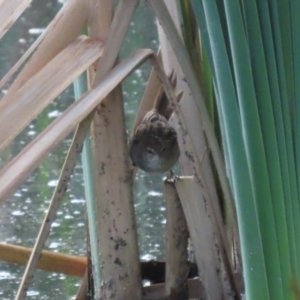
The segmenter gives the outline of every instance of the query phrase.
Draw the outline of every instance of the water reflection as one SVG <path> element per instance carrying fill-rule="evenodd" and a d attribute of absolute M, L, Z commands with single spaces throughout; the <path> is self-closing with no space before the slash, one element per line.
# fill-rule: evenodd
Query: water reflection
<path fill-rule="evenodd" d="M 46 158 L 41 166 L 35 170 L 28 180 L 22 184 L 12 197 L 2 205 L 0 213 L 0 240 L 8 243 L 28 247 L 33 246 L 53 192 L 72 136 L 70 136 L 62 143 Z M 139 170 L 136 177 L 135 188 L 135 206 L 136 210 L 140 245 L 140 254 L 143 259 L 163 259 L 164 229 L 165 220 L 161 177 L 156 175 L 148 175 Z M 72 176 L 69 187 L 51 230 L 47 243 L 46 248 L 56 252 L 60 252 L 84 256 L 86 252 L 85 205 L 81 162 L 79 161 Z M 6 73 L 33 42 L 54 16 L 61 6 L 61 1 L 50 0 L 34 0 L 31 6 L 3 39 L 0 46 L 0 78 Z M 74 101 L 72 85 L 43 111 L 39 118 L 33 121 L 0 155 L 0 167 L 17 154 L 70 105 Z M 53 300 L 70 299 L 76 293 L 81 279 L 73 277 L 41 271 L 36 271 L 34 282 L 28 293 L 28 299 L 49 299 Z M 134 17 L 120 57 L 125 57 L 138 48 L 151 48 L 157 50 L 156 30 L 153 16 L 149 8 L 142 1 Z M 132 74 L 123 84 L 127 127 L 131 128 L 134 120 L 138 105 L 142 96 L 150 70 L 150 65 L 146 64 Z M 23 274 L 26 267 L 0 262 L 0 299 L 13 299 Z M 8 85 L 0 92 L 5 93 Z"/>

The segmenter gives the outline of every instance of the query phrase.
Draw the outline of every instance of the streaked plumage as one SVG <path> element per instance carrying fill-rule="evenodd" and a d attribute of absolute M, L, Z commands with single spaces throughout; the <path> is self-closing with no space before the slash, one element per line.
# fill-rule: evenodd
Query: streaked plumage
<path fill-rule="evenodd" d="M 132 138 L 131 138 L 129 146 L 129 153 L 134 165 L 147 172 L 157 172 L 161 173 L 170 170 L 178 160 L 180 155 L 176 132 L 173 127 L 170 126 L 166 118 L 160 114 L 155 108 L 147 113 L 140 123 L 136 128 Z"/>

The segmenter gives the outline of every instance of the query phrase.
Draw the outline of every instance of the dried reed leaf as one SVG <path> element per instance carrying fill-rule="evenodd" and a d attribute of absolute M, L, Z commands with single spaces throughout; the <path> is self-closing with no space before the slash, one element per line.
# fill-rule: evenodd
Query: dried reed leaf
<path fill-rule="evenodd" d="M 97 195 L 97 185 L 94 176 L 101 166 L 98 161 L 98 156 L 92 154 L 92 149 L 97 141 L 97 134 L 98 128 L 94 125 L 97 121 L 97 116 L 94 110 L 91 114 L 93 115 L 91 125 L 90 123 L 92 140 L 94 143 L 87 147 L 84 155 L 90 158 L 85 161 L 90 161 L 89 180 L 86 180 L 87 205 L 88 221 L 89 235 L 90 239 L 88 243 L 90 251 L 88 251 L 93 267 L 89 264 L 87 269 L 89 280 L 93 279 L 93 286 L 90 297 L 97 299 L 101 297 L 102 276 L 101 267 L 101 256 L 98 254 L 101 253 L 100 247 L 98 243 L 99 239 L 99 231 L 98 227 L 99 221 L 99 215 L 97 209 L 98 196 Z M 88 32 L 91 37 L 106 43 L 113 14 L 113 0 L 87 0 L 88 18 Z M 88 87 L 91 87 L 95 77 L 99 60 L 98 60 L 87 70 L 88 82 Z M 79 128 L 82 127 L 80 123 Z M 84 167 L 88 167 L 85 164 Z"/>
<path fill-rule="evenodd" d="M 148 111 L 150 111 L 154 106 L 156 97 L 161 91 L 162 90 L 160 81 L 157 77 L 156 72 L 152 70 L 149 77 L 148 82 L 137 113 L 136 115 L 136 119 L 135 119 L 132 132 L 134 132 L 134 130 L 138 124 L 140 124 L 141 121 Z"/>
<path fill-rule="evenodd" d="M 185 78 L 200 112 L 202 125 L 205 131 L 208 142 L 219 176 L 222 188 L 227 202 L 233 207 L 233 199 L 226 173 L 224 160 L 217 141 L 212 124 L 210 120 L 198 82 L 192 67 L 190 59 L 181 37 L 173 22 L 164 2 L 159 0 L 148 0 L 155 12 L 168 37 L 179 63 L 185 75 Z"/>
<path fill-rule="evenodd" d="M 167 221 L 166 226 L 166 264 L 165 287 L 165 291 L 166 299 L 189 299 L 188 294 L 188 287 L 187 285 L 189 269 L 187 248 L 188 244 L 188 236 L 189 236 L 187 224 L 183 210 L 175 186 L 174 179 L 168 179 L 164 181 L 164 196 L 166 204 L 166 217 Z"/>
<path fill-rule="evenodd" d="M 97 202 L 98 228 L 96 236 L 98 240 L 98 247 L 101 251 L 102 270 L 101 275 L 102 284 L 99 290 L 95 290 L 95 298 L 137 299 L 141 299 L 142 292 L 137 237 L 134 214 L 133 201 L 130 177 L 123 101 L 120 86 L 118 86 L 107 96 L 96 110 L 92 124 L 91 131 L 93 154 L 93 164 L 95 183 L 95 193 Z M 132 17 L 137 1 L 120 0 L 112 22 L 108 17 L 100 19 L 100 17 L 89 24 L 91 33 L 97 38 L 105 40 L 103 55 L 98 64 L 92 87 L 98 84 L 103 77 L 112 69 L 117 60 L 119 51 Z M 111 15 L 112 1 L 98 1 L 99 13 L 108 9 L 108 15 Z M 95 1 L 88 1 L 92 7 Z M 94 11 L 92 17 L 98 14 Z M 107 286 L 107 282 L 112 283 Z"/>
<path fill-rule="evenodd" d="M 166 72 L 168 74 L 174 70 L 175 70 L 175 73 L 179 80 L 179 88 L 181 89 L 182 80 L 184 79 L 181 68 L 179 73 L 177 58 L 174 62 L 173 60 L 175 57 L 174 52 L 167 37 L 161 24 L 158 18 L 157 25 L 159 42 L 161 49 L 161 53 L 163 65 Z M 171 0 L 165 0 L 164 3 L 169 12 L 178 33 L 181 39 L 183 40 L 183 36 L 181 26 L 180 13 L 178 9 L 178 2 Z"/>
<path fill-rule="evenodd" d="M 2 202 L 15 190 L 22 181 L 24 181 L 39 164 L 47 154 L 48 154 L 69 134 L 74 130 L 75 126 L 85 118 L 117 85 L 146 59 L 154 53 L 151 50 L 146 49 L 138 51 L 123 61 L 110 72 L 107 75 L 99 85 L 84 95 L 72 105 L 45 130 L 5 167 L 1 170 L 0 177 L 0 186 L 2 187 L 0 191 L 0 202 Z"/>
<path fill-rule="evenodd" d="M 151 57 L 150 60 L 157 73 L 157 74 L 163 85 L 166 95 L 170 101 L 178 120 L 177 125 L 179 134 L 178 138 L 182 139 L 181 143 L 184 145 L 186 150 L 183 153 L 181 148 L 181 154 L 186 156 L 191 161 L 191 165 L 194 176 L 195 176 L 200 184 L 198 186 L 198 194 L 200 198 L 203 195 L 206 200 L 207 208 L 209 212 L 211 223 L 213 227 L 214 237 L 219 247 L 221 257 L 227 273 L 224 277 L 228 276 L 227 281 L 230 282 L 231 287 L 235 287 L 236 283 L 234 282 L 232 265 L 229 265 L 231 250 L 228 245 L 228 241 L 222 224 L 218 224 L 218 218 L 216 218 L 216 213 L 214 209 L 213 204 L 207 185 L 206 179 L 202 168 L 201 163 L 198 159 L 197 155 L 194 155 L 195 151 L 186 127 L 187 122 L 186 117 L 182 114 L 173 89 L 159 62 L 155 57 Z"/>
<path fill-rule="evenodd" d="M 0 26 L 0 39 L 5 34 L 23 12 L 30 4 L 32 0 L 1 0 L 0 3 L 0 21 L 1 19 Z"/>
<path fill-rule="evenodd" d="M 113 14 L 113 0 L 86 0 L 87 4 L 88 20 L 88 28 L 89 32 L 88 33 L 90 37 L 96 39 L 100 40 L 104 43 L 106 42 L 108 34 L 110 30 L 110 27 Z"/>
<path fill-rule="evenodd" d="M 88 33 L 91 38 L 102 41 L 104 43 L 106 43 L 108 36 L 113 15 L 113 0 L 87 0 L 88 22 Z M 99 62 L 98 59 L 88 70 L 88 81 L 90 87 L 94 80 Z"/>
<path fill-rule="evenodd" d="M 183 138 L 178 138 L 181 151 L 190 155 L 181 155 L 179 160 L 183 174 L 187 175 L 196 174 L 204 184 L 205 192 L 209 197 L 213 206 L 214 213 L 225 249 L 227 257 L 230 262 L 232 273 L 234 268 L 234 263 L 232 259 L 232 240 L 238 241 L 238 231 L 236 215 L 233 203 L 233 198 L 225 172 L 224 161 L 216 141 L 215 135 L 212 131 L 211 123 L 206 114 L 207 112 L 206 107 L 198 106 L 197 102 L 203 98 L 193 70 L 188 70 L 190 66 L 190 61 L 184 61 L 178 53 L 178 48 L 175 56 L 175 49 L 170 48 L 176 43 L 183 47 L 181 42 L 182 37 L 179 19 L 173 16 L 178 16 L 176 4 L 171 1 L 167 0 L 166 5 L 172 13 L 164 21 L 158 24 L 159 36 L 162 45 L 161 49 L 164 60 L 163 61 L 165 70 L 169 72 L 174 69 L 178 79 L 178 88 L 183 91 L 183 95 L 180 105 L 180 111 L 185 121 L 185 125 L 193 147 L 189 148 Z M 215 144 L 213 149 L 215 162 L 218 166 L 219 175 L 225 199 L 225 213 L 226 223 L 223 219 L 218 193 L 210 159 L 212 138 Z M 163 3 L 151 0 L 160 19 L 162 16 L 161 12 L 164 11 L 166 16 L 166 8 Z M 194 173 L 194 167 L 195 161 L 191 160 L 190 157 L 197 157 L 198 171 Z M 174 115 L 170 122 L 174 127 L 178 123 L 177 116 Z M 214 135 L 210 137 L 210 147 L 207 143 L 207 133 Z M 190 60 L 186 52 L 186 59 Z M 165 30 L 168 34 L 168 39 L 165 34 Z M 210 130 L 205 130 L 208 125 Z M 170 24 L 173 19 L 174 25 Z M 182 134 L 178 132 L 179 136 Z"/>
<path fill-rule="evenodd" d="M 60 205 L 63 197 L 65 193 L 72 174 L 82 148 L 83 143 L 86 137 L 90 125 L 90 121 L 87 117 L 82 123 L 82 126 L 78 127 L 75 136 L 73 140 L 61 172 L 61 174 L 54 192 L 50 202 L 50 204 L 41 227 L 33 249 L 28 262 L 21 282 L 19 286 L 17 294 L 17 298 L 24 298 L 26 293 L 29 287 L 39 260 L 46 241 L 49 235 L 52 224 L 55 219 Z"/>
<path fill-rule="evenodd" d="M 93 86 L 97 85 L 105 74 L 112 68 L 116 61 L 127 30 L 131 21 L 134 12 L 138 4 L 139 0 L 120 0 L 117 8 L 114 14 L 114 17 L 110 27 L 110 32 L 108 37 L 105 43 L 105 47 L 104 49 L 102 58 L 99 62 L 97 68 L 97 72 L 94 79 Z"/>
<path fill-rule="evenodd" d="M 132 132 L 134 132 L 136 127 L 140 124 L 141 121 L 148 111 L 154 108 L 158 108 L 160 113 L 159 106 L 162 96 L 164 93 L 161 83 L 157 76 L 155 71 L 152 68 L 144 94 L 140 103 L 139 107 L 134 123 Z M 174 73 L 172 71 L 169 78 L 174 89 L 176 88 L 177 79 L 172 77 Z M 159 50 L 156 57 L 161 63 L 161 51 Z M 178 103 L 181 99 L 181 92 L 178 96 Z M 170 117 L 164 116 L 168 119 Z M 173 79 L 173 84 L 172 82 Z"/>
<path fill-rule="evenodd" d="M 79 288 L 77 292 L 76 296 L 74 300 L 89 300 L 90 297 L 89 294 L 88 274 L 87 269 L 84 275 Z"/>
<path fill-rule="evenodd" d="M 93 123 L 92 137 L 94 156 L 98 158 L 93 163 L 99 165 L 98 169 L 95 165 L 94 175 L 96 184 L 96 191 L 98 206 L 99 225 L 98 230 L 99 234 L 98 239 L 99 247 L 101 251 L 102 272 L 101 277 L 102 282 L 101 295 L 105 298 L 110 299 L 115 297 L 117 299 L 142 299 L 142 291 L 139 258 L 137 237 L 133 204 L 132 185 L 131 175 L 127 145 L 125 119 L 123 102 L 121 90 L 117 88 L 112 91 L 109 95 L 101 104 L 101 108 L 98 108 Z M 112 281 L 111 285 L 104 284 Z M 97 138 L 96 143 L 93 139 Z"/>
<path fill-rule="evenodd" d="M 197 156 L 198 160 L 197 160 L 200 164 L 198 168 L 201 172 L 197 172 L 199 177 L 210 196 L 211 201 L 218 226 L 224 247 L 226 251 L 227 258 L 230 262 L 231 269 L 232 273 L 234 269 L 234 260 L 232 256 L 233 246 L 232 241 L 235 240 L 235 241 L 239 240 L 238 233 L 237 221 L 234 208 L 230 205 L 225 205 L 225 220 L 222 215 L 222 210 L 218 193 L 211 164 L 208 147 L 206 144 L 201 125 L 199 111 L 194 101 L 190 101 L 189 96 L 185 97 L 184 93 L 183 99 L 180 103 L 180 110 L 186 121 L 186 126 L 188 134 L 192 141 L 193 146 L 192 150 L 188 149 L 188 145 L 184 143 L 182 138 L 178 138 L 180 148 L 185 153 L 189 153 L 189 155 L 181 155 L 180 160 L 180 164 L 183 174 L 193 174 L 191 172 L 194 162 L 189 158 Z M 170 121 L 170 124 L 176 125 L 178 121 L 175 114 Z"/>
<path fill-rule="evenodd" d="M 98 247 L 101 253 L 100 257 L 102 269 L 101 276 L 101 290 L 95 291 L 95 298 L 131 299 L 141 299 L 142 291 L 137 236 L 133 203 L 132 186 L 128 155 L 124 110 L 121 87 L 117 86 L 103 101 L 96 110 L 91 129 L 91 135 L 93 154 L 94 171 L 95 189 L 95 194 L 97 202 L 98 228 Z M 89 23 L 92 33 L 98 38 L 106 40 L 102 58 L 97 67 L 97 71 L 92 86 L 95 86 L 116 63 L 118 54 L 131 20 L 137 1 L 120 0 L 111 25 L 105 23 L 110 23 L 110 18 L 95 20 L 95 24 Z M 100 10 L 108 9 L 108 13 L 112 11 L 111 7 L 113 3 L 107 0 L 98 2 Z M 104 27 L 100 30 L 91 28 L 95 26 L 101 27 L 102 23 Z M 96 1 L 90 1 L 91 5 Z"/>
<path fill-rule="evenodd" d="M 56 216 L 62 197 L 64 194 L 71 174 L 73 170 L 87 132 L 90 125 L 90 120 L 86 118 L 76 132 L 62 171 L 59 181 L 52 198 L 49 208 L 42 225 L 39 234 L 32 252 L 20 285 L 17 294 L 17 299 L 21 299 L 24 297 L 25 293 L 29 286 L 41 252 L 48 236 L 52 222 Z M 52 29 L 51 25 L 55 24 L 53 21 L 47 29 L 50 33 L 50 40 L 54 37 L 57 41 L 57 35 L 53 35 Z M 99 56 L 94 59 L 88 65 L 82 64 L 84 70 L 99 58 Z M 41 63 L 46 56 L 42 56 L 35 61 Z M 79 58 L 78 56 L 69 54 L 69 57 Z M 75 72 L 69 72 L 74 75 L 80 75 Z M 61 24 L 56 24 L 57 27 L 60 28 Z M 87 18 L 83 18 L 84 24 Z M 67 9 L 63 11 L 71 11 Z M 63 19 L 59 18 L 60 22 Z M 71 8 L 75 8 L 72 5 Z M 82 14 L 84 17 L 86 14 Z M 83 28 L 79 28 L 80 31 Z M 78 35 L 78 31 L 76 35 Z"/>
<path fill-rule="evenodd" d="M 0 103 L 0 150 L 4 147 L 27 125 L 76 78 L 89 66 L 97 59 L 101 56 L 101 43 L 84 36 L 77 39 L 60 53 L 48 64 L 29 80 L 22 88 L 15 92 L 8 93 L 5 98 L 6 103 Z"/>
<path fill-rule="evenodd" d="M 223 293 L 221 273 L 222 267 L 220 263 L 221 259 L 218 247 L 215 240 L 215 235 L 211 220 L 211 216 L 208 211 L 205 197 L 199 195 L 199 185 L 193 177 L 182 177 L 175 180 L 175 184 L 183 209 L 187 222 L 194 249 L 200 275 L 207 299 L 223 299 Z"/>
<path fill-rule="evenodd" d="M 164 68 L 167 73 L 175 70 L 176 77 L 178 78 L 177 84 L 179 89 L 183 91 L 182 100 L 180 104 L 181 111 L 186 121 L 186 128 L 193 144 L 195 153 L 202 165 L 209 187 L 209 191 L 213 200 L 216 204 L 216 208 L 218 208 L 218 199 L 216 191 L 215 181 L 212 173 L 207 144 L 203 129 L 201 122 L 201 116 L 190 89 L 185 79 L 185 76 L 180 66 L 176 56 L 170 44 L 160 23 L 157 23 L 160 43 L 162 44 L 161 49 Z M 166 5 L 171 13 L 172 18 L 180 36 L 182 39 L 182 35 L 180 26 L 180 22 L 178 14 L 177 4 L 172 1 L 165 1 Z M 180 163 L 182 171 L 184 175 L 189 175 L 193 174 L 193 164 L 187 156 L 183 155 L 180 158 Z M 184 151 L 190 151 L 190 149 L 185 149 L 186 147 L 183 143 L 180 148 Z M 177 121 L 174 115 L 174 121 L 170 120 L 171 124 L 176 125 Z M 221 224 L 220 210 L 219 212 L 219 223 Z M 179 139 L 180 142 L 183 139 Z"/>
<path fill-rule="evenodd" d="M 95 172 L 99 170 L 100 166 L 97 161 L 98 157 L 92 154 L 92 150 L 93 144 L 89 143 L 89 147 L 84 148 L 86 149 L 84 154 L 86 162 L 90 161 L 89 168 L 85 164 L 83 168 L 87 167 L 88 175 L 89 180 L 86 180 L 87 205 L 88 221 L 89 235 L 90 239 L 88 245 L 91 264 L 88 265 L 88 270 L 89 280 L 93 279 L 93 286 L 90 296 L 94 298 L 100 298 L 102 282 L 101 269 L 101 257 L 99 254 L 101 251 L 98 243 L 99 237 L 99 232 L 98 228 L 99 220 L 99 215 L 97 209 L 98 196 L 95 194 L 97 185 L 95 183 L 94 176 Z M 113 14 L 113 0 L 87 0 L 88 17 L 88 32 L 91 37 L 95 39 L 100 40 L 106 43 Z M 88 87 L 91 87 L 95 77 L 99 60 L 98 60 L 87 70 L 88 82 L 87 80 Z M 94 109 L 91 125 L 90 123 L 91 131 L 91 137 L 95 137 L 91 141 L 98 139 L 93 130 L 98 129 L 94 126 L 97 116 Z"/>
<path fill-rule="evenodd" d="M 170 44 L 160 23 L 157 23 L 160 43 L 162 44 L 161 49 L 164 68 L 167 73 L 174 70 L 178 81 L 177 84 L 178 88 L 183 92 L 182 100 L 180 103 L 181 112 L 186 120 L 186 128 L 193 144 L 195 153 L 202 165 L 209 189 L 209 191 L 217 209 L 219 206 L 215 182 L 212 172 L 209 156 L 208 148 L 201 121 L 201 117 L 199 109 L 188 85 L 185 79 L 185 76 L 180 66 L 176 56 Z M 165 1 L 167 7 L 177 30 L 182 39 L 182 35 L 178 13 L 177 3 L 173 1 Z M 182 171 L 184 175 L 189 175 L 193 174 L 193 169 L 192 164 L 193 164 L 187 156 L 182 155 L 180 158 L 180 163 Z M 218 209 L 218 213 L 219 223 L 222 224 L 221 220 L 220 209 Z M 176 125 L 177 121 L 174 115 L 174 121 L 170 120 L 171 124 Z M 182 144 L 181 146 L 184 151 L 190 151 L 190 149 L 184 149 L 187 147 Z"/>
<path fill-rule="evenodd" d="M 46 29 L 33 45 L 31 46 L 16 64 L 0 82 L 0 88 L 8 80 L 37 47 L 40 44 L 39 48 L 37 50 L 16 79 L 10 87 L 9 92 L 13 92 L 20 88 L 23 84 L 39 71 L 54 57 L 61 51 L 76 39 L 86 24 L 87 22 L 87 17 L 86 2 L 81 0 L 67 1 Z M 4 1 L 9 3 L 14 1 Z M 7 102 L 3 98 L 2 101 Z"/>
<path fill-rule="evenodd" d="M 202 127 L 199 110 L 195 102 L 191 99 L 191 95 L 186 92 L 190 89 L 185 89 L 182 101 L 179 104 L 181 113 L 186 123 L 186 128 L 192 144 L 191 148 L 181 136 L 182 134 L 178 132 L 179 137 L 178 140 L 181 151 L 187 155 L 181 155 L 179 160 L 182 172 L 184 175 L 197 174 L 197 175 L 203 183 L 202 188 L 206 190 L 205 193 L 209 195 L 208 201 L 211 201 L 216 219 L 222 240 L 224 240 L 226 249 L 229 257 L 230 257 L 231 249 L 228 237 L 226 231 L 226 225 L 223 219 L 214 176 L 209 155 L 210 155 Z M 173 115 L 169 122 L 176 128 L 176 124 L 178 123 L 177 116 Z M 228 223 L 228 227 L 232 233 L 232 223 Z M 199 164 L 195 174 L 194 165 Z M 194 157 L 198 159 L 190 159 Z"/>

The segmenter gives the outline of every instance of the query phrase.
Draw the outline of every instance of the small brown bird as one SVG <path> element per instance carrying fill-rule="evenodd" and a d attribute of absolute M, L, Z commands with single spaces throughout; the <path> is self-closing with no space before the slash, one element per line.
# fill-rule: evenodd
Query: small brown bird
<path fill-rule="evenodd" d="M 178 144 L 176 131 L 169 124 L 165 117 L 158 113 L 157 109 L 153 109 L 148 112 L 136 128 L 132 138 L 131 138 L 129 146 L 129 154 L 134 165 L 147 172 L 153 172 L 162 173 L 170 170 L 178 160 L 180 153 Z"/>
<path fill-rule="evenodd" d="M 169 171 L 179 159 L 180 153 L 178 144 L 176 130 L 167 122 L 173 113 L 173 108 L 168 99 L 162 87 L 158 91 L 154 104 L 154 108 L 147 112 L 143 119 L 135 127 L 133 135 L 129 143 L 129 154 L 134 165 L 147 172 L 157 173 L 161 173 Z M 170 72 L 169 79 L 171 86 L 175 89 L 177 82 L 176 77 L 174 72 Z M 178 102 L 180 101 L 183 94 L 181 90 L 176 96 Z"/>

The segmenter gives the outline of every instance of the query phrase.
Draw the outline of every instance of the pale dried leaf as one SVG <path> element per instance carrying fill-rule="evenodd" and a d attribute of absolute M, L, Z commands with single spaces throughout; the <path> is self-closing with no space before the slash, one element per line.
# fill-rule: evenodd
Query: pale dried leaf
<path fill-rule="evenodd" d="M 175 186 L 174 179 L 168 179 L 164 181 L 164 195 L 166 206 L 166 261 L 165 284 L 166 299 L 188 299 L 188 288 L 187 283 L 189 270 L 188 255 L 187 251 L 189 234 L 187 224 L 181 203 Z"/>
<path fill-rule="evenodd" d="M 0 21 L 1 19 L 0 26 L 0 39 L 5 34 L 23 12 L 30 4 L 32 0 L 1 0 L 0 3 Z"/>
<path fill-rule="evenodd" d="M 124 109 L 121 87 L 117 86 L 103 101 L 96 110 L 91 128 L 91 136 L 94 168 L 95 196 L 97 203 L 98 227 L 96 238 L 98 239 L 98 249 L 101 249 L 101 276 L 102 284 L 99 290 L 95 290 L 95 299 L 112 298 L 128 300 L 134 299 L 139 300 L 142 296 L 142 288 L 140 278 L 140 270 L 137 235 L 135 224 L 132 189 L 130 177 L 129 159 L 127 145 Z M 115 13 L 112 23 L 109 28 L 110 18 L 108 17 L 96 20 L 90 26 L 103 28 L 100 30 L 91 28 L 92 33 L 99 38 L 105 40 L 103 55 L 98 66 L 96 77 L 92 85 L 96 85 L 116 63 L 118 54 L 134 11 L 133 1 L 125 1 L 121 0 Z M 98 1 L 98 5 L 101 10 L 109 9 L 107 13 L 111 13 L 112 1 Z M 96 1 L 89 1 L 90 6 Z M 111 286 L 104 283 L 113 282 Z"/>
<path fill-rule="evenodd" d="M 106 42 L 110 27 L 111 22 L 113 14 L 113 0 L 87 0 L 88 19 L 88 23 L 89 37 L 100 40 L 104 43 Z"/>
<path fill-rule="evenodd" d="M 139 0 L 120 0 L 117 8 L 114 14 L 114 17 L 110 27 L 110 32 L 105 44 L 103 55 L 97 67 L 97 72 L 92 86 L 97 85 L 100 81 L 103 76 L 112 68 L 116 61 L 122 44 L 126 33 L 131 21 L 134 12 L 138 4 Z"/>
<path fill-rule="evenodd" d="M 193 150 L 189 155 L 181 155 L 180 162 L 182 168 L 183 174 L 189 175 L 193 174 L 194 163 L 189 159 L 196 156 L 200 164 L 201 172 L 196 173 L 204 183 L 206 187 L 213 205 L 214 212 L 229 261 L 231 261 L 231 253 L 232 249 L 230 246 L 231 238 L 238 239 L 238 234 L 237 221 L 234 207 L 233 198 L 226 173 L 224 160 L 219 147 L 204 101 L 198 82 L 190 62 L 189 56 L 183 44 L 178 19 L 173 20 L 173 13 L 177 6 L 171 1 L 167 0 L 166 2 L 169 7 L 173 7 L 172 15 L 170 15 L 164 2 L 155 0 L 149 0 L 155 10 L 160 22 L 158 26 L 160 39 L 164 46 L 162 50 L 164 66 L 167 72 L 174 68 L 176 72 L 178 80 L 178 88 L 184 92 L 180 107 L 181 112 L 184 119 L 187 131 L 193 145 L 192 149 L 188 149 L 183 139 L 179 138 L 180 147 L 185 152 Z M 220 180 L 225 200 L 225 205 L 227 228 L 224 227 L 216 186 L 209 155 L 212 151 L 213 156 Z M 178 122 L 177 116 L 174 116 L 174 120 L 169 120 L 175 127 Z M 228 231 L 225 235 L 225 229 Z M 167 33 L 167 38 L 164 33 Z"/>
<path fill-rule="evenodd" d="M 106 43 L 108 36 L 111 23 L 113 15 L 113 0 L 87 0 L 88 22 L 88 33 L 91 38 L 102 41 L 104 43 Z M 94 80 L 99 62 L 98 59 L 88 70 L 88 83 L 90 87 Z"/>
<path fill-rule="evenodd" d="M 5 103 L 0 103 L 0 146 L 1 150 L 5 146 L 27 125 L 52 101 L 86 69 L 97 59 L 101 56 L 102 51 L 102 43 L 91 39 L 87 37 L 82 36 L 71 44 L 60 53 L 48 64 L 29 80 L 26 83 L 22 88 L 15 92 L 9 92 L 5 97 Z"/>
<path fill-rule="evenodd" d="M 25 180 L 40 163 L 43 159 L 48 154 L 69 134 L 73 131 L 77 124 L 81 122 L 109 93 L 137 67 L 150 56 L 154 55 L 151 50 L 145 49 L 136 52 L 117 66 L 111 71 L 107 75 L 99 85 L 88 92 L 72 105 L 33 141 L 2 170 L 0 174 L 0 202 L 2 202 L 16 189 L 21 182 Z"/>
<path fill-rule="evenodd" d="M 219 250 L 216 245 L 213 228 L 211 221 L 211 217 L 207 209 L 207 201 L 199 191 L 199 183 L 197 183 L 193 177 L 182 177 L 175 180 L 175 184 L 185 215 L 194 248 L 196 260 L 207 299 L 223 299 L 222 279 L 220 278 L 221 273 L 216 270 L 221 270 L 222 266 L 220 264 Z"/>
<path fill-rule="evenodd" d="M 222 224 L 218 224 L 218 220 L 216 217 L 216 213 L 214 209 L 213 204 L 207 185 L 206 179 L 200 162 L 195 154 L 194 148 L 187 131 L 186 124 L 187 122 L 184 115 L 182 113 L 171 84 L 168 79 L 166 75 L 163 71 L 159 61 L 152 57 L 150 61 L 156 71 L 158 76 L 162 83 L 165 92 L 167 96 L 170 101 L 174 111 L 178 119 L 177 125 L 180 135 L 177 137 L 182 139 L 182 145 L 184 145 L 184 149 L 180 149 L 181 151 L 181 155 L 185 155 L 191 163 L 193 173 L 197 179 L 202 184 L 198 186 L 198 194 L 202 194 L 205 199 L 211 222 L 214 234 L 215 242 L 219 247 L 219 250 L 218 250 L 226 269 L 227 274 L 224 274 L 224 278 L 228 275 L 233 273 L 231 269 L 231 273 L 228 264 L 230 252 L 230 248 L 227 246 L 228 242 Z M 229 282 L 227 277 L 227 282 Z M 226 250 L 224 253 L 224 249 Z M 226 288 L 228 287 L 226 284 Z"/>
<path fill-rule="evenodd" d="M 226 201 L 231 202 L 230 204 L 233 208 L 233 200 L 226 173 L 224 160 L 217 141 L 212 124 L 210 120 L 198 82 L 190 61 L 189 56 L 180 36 L 165 5 L 164 1 L 156 0 L 148 0 L 148 1 L 154 9 L 159 21 L 168 37 L 168 38 L 182 70 L 185 74 L 185 78 L 200 112 L 202 125 L 206 134 L 209 146 L 211 150 L 218 173 Z"/>
<path fill-rule="evenodd" d="M 85 180 L 85 186 L 87 193 L 87 204 L 88 224 L 90 236 L 90 247 L 91 259 L 93 263 L 93 267 L 91 271 L 94 279 L 94 298 L 98 299 L 100 297 L 102 282 L 101 264 L 102 255 L 99 257 L 100 247 L 98 243 L 99 239 L 99 232 L 98 225 L 100 221 L 97 209 L 97 204 L 100 199 L 97 193 L 97 181 L 93 177 L 97 172 L 101 172 L 101 161 L 100 164 L 98 155 L 92 155 L 92 151 L 95 147 L 95 143 L 98 143 L 98 139 L 99 129 L 96 124 L 97 123 L 98 115 L 94 113 L 91 113 L 92 122 L 90 122 L 91 134 L 91 141 L 94 141 L 89 148 L 93 148 L 87 150 L 84 155 L 91 157 L 85 161 L 91 161 L 89 169 L 89 176 L 91 180 Z M 91 37 L 104 43 L 106 43 L 113 15 L 113 0 L 87 0 L 88 20 L 88 32 Z M 88 80 L 88 87 L 91 87 L 95 77 L 99 60 L 98 60 L 87 70 Z M 79 129 L 82 125 L 82 122 L 79 126 Z M 85 163 L 83 168 L 87 167 Z"/>
<path fill-rule="evenodd" d="M 9 73 L 1 80 L 0 85 L 1 87 L 19 67 L 30 55 L 40 43 L 40 45 L 37 50 L 16 79 L 11 86 L 9 90 L 11 92 L 15 91 L 20 88 L 23 84 L 44 67 L 50 60 L 71 43 L 75 40 L 83 29 L 87 22 L 87 17 L 86 2 L 81 0 L 67 1 L 62 8 L 43 33 L 38 39 L 29 49 L 17 63 Z M 4 99 L 0 102 L 7 102 Z"/>
<path fill-rule="evenodd" d="M 94 155 L 94 164 L 98 164 L 99 167 L 94 169 L 94 176 L 96 184 L 96 192 L 98 203 L 98 207 L 97 211 L 99 216 L 98 242 L 101 253 L 102 271 L 101 278 L 103 283 L 113 281 L 115 284 L 109 286 L 102 283 L 101 294 L 104 298 L 109 299 L 114 298 L 128 300 L 134 299 L 138 300 L 142 298 L 142 288 L 140 278 L 140 269 L 137 236 L 133 203 L 132 184 L 127 145 L 125 119 L 123 101 L 121 91 L 117 86 L 101 104 L 101 108 L 97 109 L 96 116 L 93 122 L 93 134 L 92 138 Z M 97 137 L 96 141 L 93 140 Z"/>
<path fill-rule="evenodd" d="M 157 96 L 161 91 L 161 84 L 154 70 L 152 70 L 150 74 L 148 82 L 137 113 L 136 118 L 134 122 L 133 131 L 134 133 L 134 128 L 139 124 L 148 111 L 149 111 L 154 108 L 155 100 Z"/>
<path fill-rule="evenodd" d="M 87 269 L 84 275 L 79 288 L 76 295 L 75 300 L 90 300 L 87 298 L 90 298 L 88 294 L 89 285 L 88 282 L 88 271 Z"/>
<path fill-rule="evenodd" d="M 18 289 L 16 299 L 21 299 L 25 297 L 27 291 L 30 286 L 35 270 L 37 267 L 46 241 L 49 235 L 52 224 L 55 219 L 64 195 L 67 189 L 70 178 L 73 171 L 78 160 L 78 157 L 81 151 L 83 143 L 86 137 L 90 124 L 90 120 L 83 120 L 83 126 L 79 126 L 76 133 L 69 151 L 62 169 L 61 174 L 54 192 L 50 202 L 50 204 L 41 227 L 33 249 L 26 267 L 25 271 Z"/>

